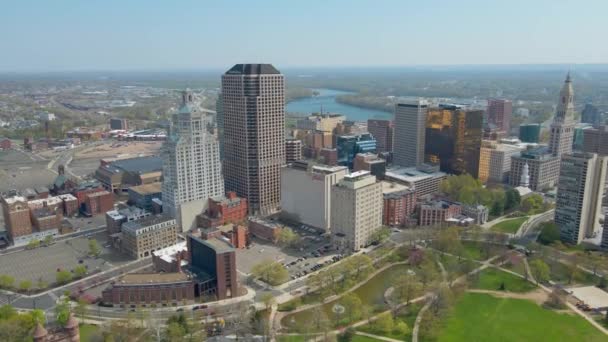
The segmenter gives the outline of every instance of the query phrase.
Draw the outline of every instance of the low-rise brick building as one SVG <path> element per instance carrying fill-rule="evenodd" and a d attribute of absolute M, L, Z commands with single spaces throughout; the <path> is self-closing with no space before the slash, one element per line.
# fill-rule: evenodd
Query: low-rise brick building
<path fill-rule="evenodd" d="M 87 194 L 85 200 L 84 207 L 84 211 L 85 215 L 94 216 L 99 214 L 103 214 L 113 209 L 114 202 L 113 198 L 113 194 L 109 192 L 104 190 Z"/>
<path fill-rule="evenodd" d="M 277 242 L 282 226 L 278 223 L 266 220 L 260 218 L 251 217 L 249 220 L 249 226 L 248 224 L 249 233 L 252 236 L 256 237 L 275 243 Z"/>
<path fill-rule="evenodd" d="M 102 292 L 102 299 L 104 303 L 117 305 L 166 306 L 181 305 L 185 302 L 190 304 L 194 299 L 194 285 L 189 276 L 183 273 L 175 272 L 177 273 L 135 273 L 125 275 L 118 280 L 114 282 Z"/>
<path fill-rule="evenodd" d="M 205 212 L 197 216 L 197 226 L 203 228 L 216 227 L 221 226 L 227 223 L 235 223 L 244 222 L 248 214 L 247 199 L 238 197 L 235 192 L 228 192 L 226 197 L 218 198 L 215 199 L 211 198 L 208 201 L 208 207 Z"/>
<path fill-rule="evenodd" d="M 408 218 L 415 212 L 417 200 L 417 196 L 415 190 L 403 185 L 389 182 L 382 182 L 383 202 L 383 225 L 388 226 L 404 226 L 409 222 Z"/>
<path fill-rule="evenodd" d="M 418 216 L 420 226 L 424 226 L 443 225 L 448 220 L 461 214 L 461 205 L 458 203 L 442 199 L 439 200 L 431 199 L 419 205 Z"/>
<path fill-rule="evenodd" d="M 143 219 L 122 223 L 122 241 L 121 243 L 122 249 L 135 258 L 141 258 L 150 256 L 152 252 L 164 248 L 174 245 L 177 241 L 177 224 L 175 219 L 161 215 L 147 217 Z"/>

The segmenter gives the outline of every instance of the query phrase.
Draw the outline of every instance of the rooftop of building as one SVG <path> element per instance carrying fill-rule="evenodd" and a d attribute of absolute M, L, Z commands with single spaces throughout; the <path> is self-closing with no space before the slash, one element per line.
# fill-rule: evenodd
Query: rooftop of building
<path fill-rule="evenodd" d="M 162 170 L 162 159 L 157 156 L 147 156 L 143 157 L 140 157 L 124 159 L 117 160 L 106 165 L 101 167 L 101 168 L 113 173 L 126 172 L 136 173 L 143 174 L 141 173 L 157 172 Z"/>
<path fill-rule="evenodd" d="M 535 147 L 530 147 L 520 153 L 520 158 L 529 159 L 544 160 L 558 158 L 549 153 L 549 148 L 546 146 L 539 146 Z"/>
<path fill-rule="evenodd" d="M 77 198 L 71 194 L 63 194 L 56 196 L 56 197 L 60 198 L 65 201 L 72 201 L 77 200 Z"/>
<path fill-rule="evenodd" d="M 160 193 L 162 192 L 162 183 L 158 182 L 154 182 L 152 183 L 146 184 L 130 187 L 129 190 L 141 195 L 147 195 L 151 194 Z"/>
<path fill-rule="evenodd" d="M 122 232 L 127 232 L 134 233 L 140 229 L 144 228 L 161 223 L 170 221 L 175 222 L 175 219 L 168 216 L 162 215 L 152 215 L 154 216 L 149 216 L 136 220 L 123 223 L 122 228 Z"/>
<path fill-rule="evenodd" d="M 415 190 L 408 186 L 401 184 L 393 182 L 385 181 L 381 181 L 382 189 L 383 194 L 386 195 L 394 193 L 398 193 L 403 191 L 414 192 L 414 191 Z"/>
<path fill-rule="evenodd" d="M 96 192 L 90 193 L 87 196 L 90 198 L 98 197 L 102 196 L 105 196 L 111 194 L 111 193 L 106 190 L 101 190 Z"/>
<path fill-rule="evenodd" d="M 371 172 L 366 170 L 359 170 L 361 171 L 356 171 L 346 175 L 344 177 L 345 180 L 355 181 L 358 180 L 371 176 Z"/>
<path fill-rule="evenodd" d="M 101 187 L 101 183 L 99 181 L 95 180 L 85 180 L 83 181 L 79 182 L 75 190 L 76 191 L 80 191 L 93 189 Z"/>
<path fill-rule="evenodd" d="M 58 197 L 49 197 L 41 199 L 37 199 L 29 201 L 28 204 L 31 206 L 44 206 L 46 202 L 46 205 L 55 205 L 59 204 L 63 202 L 62 198 Z"/>
<path fill-rule="evenodd" d="M 219 204 L 225 205 L 227 206 L 231 206 L 240 204 L 244 199 L 245 198 L 238 197 L 235 192 L 229 192 L 224 196 L 217 197 L 215 198 L 211 198 L 211 200 Z"/>
<path fill-rule="evenodd" d="M 452 206 L 458 206 L 462 205 L 460 203 L 445 199 L 441 199 L 431 198 L 433 199 L 428 199 L 420 205 L 428 209 L 447 209 Z"/>
<path fill-rule="evenodd" d="M 218 254 L 233 252 L 235 249 L 226 238 L 222 237 L 218 238 L 213 238 L 206 240 L 196 235 L 191 234 L 190 236 L 197 241 L 214 250 Z"/>
<path fill-rule="evenodd" d="M 52 210 L 46 207 L 41 207 L 43 208 L 38 208 L 32 211 L 33 216 L 39 219 L 41 219 L 51 217 L 55 217 L 56 215 L 55 211 Z"/>
<path fill-rule="evenodd" d="M 162 284 L 182 282 L 189 281 L 190 278 L 185 273 L 174 272 L 176 273 L 135 273 L 127 274 L 120 278 L 117 282 L 117 284 L 130 285 L 141 285 L 158 284 Z"/>
<path fill-rule="evenodd" d="M 445 172 L 439 171 L 434 168 L 424 169 L 413 167 L 409 167 L 403 168 L 397 167 L 399 168 L 391 168 L 386 171 L 385 176 L 390 178 L 404 181 L 409 182 L 414 182 L 430 178 L 434 178 L 443 177 L 447 175 Z"/>
<path fill-rule="evenodd" d="M 176 254 L 180 252 L 187 251 L 187 241 L 180 241 L 174 245 L 161 249 L 152 252 L 153 255 L 159 257 L 163 260 L 167 262 L 172 262 L 176 260 Z"/>
<path fill-rule="evenodd" d="M 134 206 L 124 206 L 120 208 L 108 211 L 106 214 L 112 218 L 116 220 L 132 217 L 147 216 L 151 215 L 150 211 Z"/>
<path fill-rule="evenodd" d="M 230 69 L 226 73 L 226 75 L 247 75 L 268 74 L 281 74 L 272 64 L 236 64 Z"/>

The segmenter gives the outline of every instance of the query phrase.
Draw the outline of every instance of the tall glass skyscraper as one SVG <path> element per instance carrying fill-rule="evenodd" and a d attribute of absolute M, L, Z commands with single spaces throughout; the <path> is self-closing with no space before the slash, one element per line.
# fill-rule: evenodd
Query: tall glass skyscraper
<path fill-rule="evenodd" d="M 451 105 L 443 105 L 438 108 L 429 108 L 427 113 L 425 139 L 425 161 L 434 164 L 439 164 L 441 171 L 448 173 L 457 174 L 470 173 L 474 178 L 478 177 L 483 121 L 483 110 L 467 110 Z"/>

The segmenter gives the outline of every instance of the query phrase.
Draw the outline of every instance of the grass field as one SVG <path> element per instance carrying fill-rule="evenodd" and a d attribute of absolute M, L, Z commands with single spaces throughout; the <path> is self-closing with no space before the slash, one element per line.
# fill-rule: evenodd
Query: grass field
<path fill-rule="evenodd" d="M 573 314 L 564 314 L 544 309 L 531 301 L 516 299 L 498 298 L 484 294 L 466 293 L 458 302 L 453 312 L 444 324 L 438 338 L 439 342 L 484 341 L 544 341 L 561 342 L 580 341 L 585 342 L 606 341 L 607 337 L 582 318 Z"/>
<path fill-rule="evenodd" d="M 80 324 L 79 329 L 81 341 L 91 341 L 92 337 L 99 329 L 99 327 L 95 325 L 87 324 Z"/>
<path fill-rule="evenodd" d="M 494 268 L 487 268 L 480 273 L 478 279 L 471 286 L 471 288 L 490 290 L 499 290 L 502 284 L 504 284 L 505 291 L 514 292 L 527 292 L 536 288 L 536 286 L 526 280 Z"/>
<path fill-rule="evenodd" d="M 382 340 L 377 339 L 365 336 L 357 335 L 355 335 L 351 341 L 354 342 L 382 342 Z"/>
<path fill-rule="evenodd" d="M 491 230 L 500 232 L 504 233 L 508 233 L 515 234 L 523 223 L 529 219 L 526 215 L 525 217 L 521 217 L 513 219 L 506 220 L 498 223 L 492 226 Z"/>

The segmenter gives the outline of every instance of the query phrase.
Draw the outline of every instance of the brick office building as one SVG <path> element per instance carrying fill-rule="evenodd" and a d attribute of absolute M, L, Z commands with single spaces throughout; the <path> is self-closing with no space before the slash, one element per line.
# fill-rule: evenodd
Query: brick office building
<path fill-rule="evenodd" d="M 401 226 L 407 224 L 408 219 L 415 210 L 416 208 L 417 196 L 414 190 L 406 186 L 394 183 L 382 182 L 383 202 L 383 225 L 390 226 Z"/>
<path fill-rule="evenodd" d="M 461 205 L 455 202 L 444 200 L 428 200 L 427 202 L 420 204 L 418 213 L 419 217 L 419 226 L 425 226 L 440 225 L 448 220 L 461 214 Z"/>
<path fill-rule="evenodd" d="M 185 273 L 134 273 L 125 275 L 118 280 L 114 282 L 102 292 L 102 299 L 104 303 L 119 305 L 141 305 L 145 306 L 150 305 L 162 306 L 181 305 L 185 302 L 189 303 L 194 300 L 194 284 Z"/>
<path fill-rule="evenodd" d="M 235 223 L 242 222 L 247 218 L 248 212 L 248 204 L 246 199 L 237 196 L 236 192 L 228 192 L 225 198 L 209 198 L 207 211 L 197 217 L 197 227 L 214 227 L 221 226 L 227 223 Z"/>
<path fill-rule="evenodd" d="M 32 233 L 32 226 L 30 218 L 30 209 L 26 199 L 21 196 L 13 196 L 11 197 L 2 197 L 2 204 L 5 224 L 8 233 L 11 240 L 13 240 L 17 237 L 28 235 Z"/>
<path fill-rule="evenodd" d="M 94 216 L 99 214 L 103 214 L 113 209 L 113 205 L 114 203 L 113 198 L 113 194 L 105 190 L 87 194 L 84 204 L 84 211 L 86 215 Z"/>
<path fill-rule="evenodd" d="M 199 237 L 192 235 L 188 235 L 187 240 L 189 255 L 190 270 L 193 276 L 193 281 L 195 284 L 195 295 L 203 297 L 214 297 L 220 300 L 239 296 L 238 283 L 238 277 L 236 271 L 236 256 L 234 248 L 225 241 L 216 238 L 205 240 Z"/>

